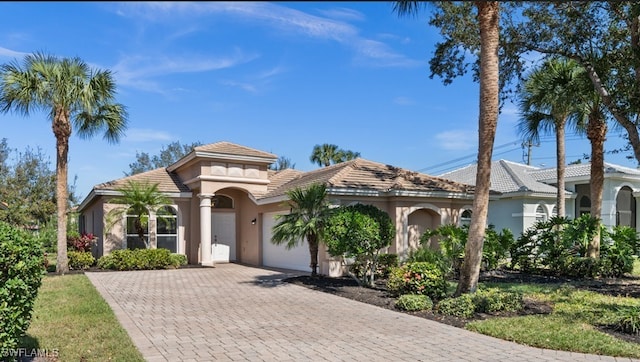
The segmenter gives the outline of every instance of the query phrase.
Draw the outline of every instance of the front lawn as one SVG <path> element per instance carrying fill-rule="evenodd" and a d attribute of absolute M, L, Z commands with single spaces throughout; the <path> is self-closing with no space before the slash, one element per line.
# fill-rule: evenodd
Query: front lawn
<path fill-rule="evenodd" d="M 111 309 L 84 274 L 58 276 L 45 276 L 36 300 L 31 324 L 26 337 L 21 340 L 21 347 L 29 351 L 40 351 L 55 360 L 55 355 L 61 361 L 145 361 L 126 332 L 120 325 Z"/>

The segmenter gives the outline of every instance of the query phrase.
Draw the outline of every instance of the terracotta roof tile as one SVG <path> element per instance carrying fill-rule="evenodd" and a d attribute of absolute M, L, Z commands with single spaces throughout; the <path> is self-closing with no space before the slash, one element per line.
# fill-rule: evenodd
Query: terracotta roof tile
<path fill-rule="evenodd" d="M 244 146 L 224 141 L 214 143 L 195 147 L 194 149 L 195 151 L 216 153 L 233 155 L 246 156 L 277 159 L 277 156 L 271 153 L 266 152 Z"/>
<path fill-rule="evenodd" d="M 473 193 L 473 186 L 468 185 L 411 171 L 359 158 L 349 161 L 312 171 L 300 174 L 294 179 L 275 188 L 263 197 L 271 197 L 282 196 L 288 191 L 300 187 L 304 188 L 314 183 L 323 183 L 330 187 L 350 189 L 357 189 L 382 192 L 395 190 L 434 192 Z"/>
<path fill-rule="evenodd" d="M 190 189 L 179 180 L 178 176 L 174 173 L 170 173 L 164 168 L 160 168 L 149 171 L 118 179 L 106 182 L 95 186 L 94 189 L 99 190 L 113 190 L 125 186 L 128 181 L 148 182 L 152 184 L 157 183 L 159 191 L 164 192 L 190 192 Z"/>

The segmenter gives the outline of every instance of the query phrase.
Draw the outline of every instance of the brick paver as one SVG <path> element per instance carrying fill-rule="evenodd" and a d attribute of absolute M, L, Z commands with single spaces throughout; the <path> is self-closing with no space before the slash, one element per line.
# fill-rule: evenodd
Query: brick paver
<path fill-rule="evenodd" d="M 523 346 L 410 315 L 377 307 L 280 281 L 291 275 L 284 271 L 275 271 L 234 264 L 219 264 L 214 268 L 192 268 L 173 270 L 85 273 L 112 308 L 117 317 L 147 361 L 368 361 L 631 361 L 631 359 L 563 352 Z"/>

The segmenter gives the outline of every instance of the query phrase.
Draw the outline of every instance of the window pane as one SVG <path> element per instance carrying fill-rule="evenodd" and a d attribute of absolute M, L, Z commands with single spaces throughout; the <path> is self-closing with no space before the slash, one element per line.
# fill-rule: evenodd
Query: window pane
<path fill-rule="evenodd" d="M 165 217 L 160 215 L 157 220 L 157 234 L 177 234 L 177 220 L 175 216 L 171 216 Z"/>
<path fill-rule="evenodd" d="M 130 249 L 145 249 L 146 247 L 145 243 L 136 235 L 137 236 L 128 235 L 127 238 L 127 248 Z"/>
<path fill-rule="evenodd" d="M 158 235 L 157 238 L 157 248 L 162 248 L 170 250 L 173 254 L 177 252 L 177 245 L 176 240 L 178 238 L 174 235 Z"/>

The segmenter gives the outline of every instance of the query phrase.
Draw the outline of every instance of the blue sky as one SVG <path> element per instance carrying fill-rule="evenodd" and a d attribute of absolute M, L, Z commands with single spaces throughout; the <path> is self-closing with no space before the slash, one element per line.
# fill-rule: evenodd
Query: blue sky
<path fill-rule="evenodd" d="M 162 147 L 176 140 L 182 143 L 228 141 L 289 157 L 299 170 L 308 171 L 318 168 L 308 160 L 314 144 L 331 143 L 360 153 L 364 158 L 434 175 L 474 162 L 477 149 L 478 87 L 468 76 L 445 87 L 439 78 L 429 79 L 428 62 L 441 35 L 427 24 L 428 15 L 398 18 L 389 2 L 171 3 L 41 2 L 1 2 L 0 7 L 0 63 L 20 59 L 27 53 L 42 51 L 61 57 L 79 57 L 94 67 L 113 70 L 118 86 L 118 101 L 128 107 L 130 127 L 121 142 L 113 146 L 99 137 L 86 141 L 72 135 L 69 159 L 69 179 L 77 175 L 76 192 L 84 198 L 95 184 L 122 177 L 134 160 L 136 151 L 157 154 Z M 55 140 L 46 113 L 34 113 L 29 117 L 11 113 L 0 116 L 0 138 L 7 138 L 11 148 L 40 147 L 55 165 Z M 495 144 L 494 158 L 523 162 L 523 150 L 515 126 L 519 116 L 516 108 L 508 103 L 501 114 Z M 532 165 L 554 166 L 555 144 L 551 135 L 533 150 Z M 568 162 L 590 152 L 587 139 L 569 135 L 567 139 Z M 622 155 L 607 156 L 605 161 L 636 167 Z M 613 148 L 623 143 L 614 131 L 609 136 L 607 147 Z"/>

